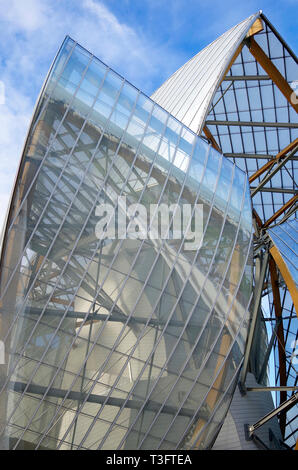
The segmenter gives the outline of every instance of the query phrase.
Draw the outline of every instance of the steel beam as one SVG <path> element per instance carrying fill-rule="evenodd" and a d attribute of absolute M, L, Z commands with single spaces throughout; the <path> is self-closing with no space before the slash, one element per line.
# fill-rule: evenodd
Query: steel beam
<path fill-rule="evenodd" d="M 29 307 L 25 309 L 25 315 L 44 315 L 45 317 L 50 316 L 56 316 L 60 318 L 65 315 L 65 318 L 84 319 L 87 321 L 104 321 L 108 320 L 111 322 L 118 322 L 123 323 L 127 322 L 131 324 L 135 323 L 144 324 L 148 324 L 148 326 L 154 326 L 159 327 L 163 326 L 166 322 L 166 320 L 150 319 L 149 321 L 147 317 L 133 317 L 129 318 L 124 314 L 119 311 L 111 314 L 103 314 L 95 312 L 91 313 L 76 311 L 67 311 L 66 315 L 64 310 L 48 309 L 44 310 L 41 308 Z M 174 320 L 169 321 L 169 326 L 184 327 L 185 323 L 184 321 Z M 190 323 L 190 327 L 199 328 L 201 325 Z M 60 301 L 60 303 L 66 302 L 67 306 L 69 301 Z M 110 307 L 101 305 L 104 308 L 108 308 Z M 4 310 L 0 308 L 0 312 L 4 312 Z M 56 301 L 61 299 L 54 299 L 55 303 Z"/>
<path fill-rule="evenodd" d="M 258 383 L 262 383 L 262 381 L 265 375 L 267 368 L 268 361 L 271 353 L 272 347 L 273 347 L 277 332 L 279 326 L 282 320 L 280 319 L 282 318 L 278 318 L 271 337 L 269 344 L 266 351 L 261 370 L 257 381 Z"/>
<path fill-rule="evenodd" d="M 260 189 L 260 192 L 272 192 L 286 194 L 297 194 L 297 190 L 291 189 L 281 188 L 269 187 L 264 188 L 264 187 Z M 251 190 L 257 189 L 255 188 L 257 187 L 252 187 L 251 185 Z"/>
<path fill-rule="evenodd" d="M 251 439 L 254 432 L 263 425 L 276 416 L 280 413 L 286 411 L 295 405 L 298 401 L 298 393 L 296 393 L 281 405 L 275 409 L 270 412 L 254 424 L 252 425 L 247 425 L 248 437 L 248 439 Z"/>
<path fill-rule="evenodd" d="M 282 214 L 294 204 L 298 199 L 298 195 L 295 195 L 274 214 L 264 223 L 263 228 L 266 228 L 273 222 Z"/>
<path fill-rule="evenodd" d="M 246 392 L 245 384 L 248 368 L 249 361 L 254 335 L 256 325 L 262 297 L 263 286 L 266 274 L 269 255 L 268 251 L 264 252 L 266 253 L 260 255 L 256 260 L 256 273 L 255 278 L 256 278 L 254 298 L 252 317 L 248 337 L 246 345 L 244 359 L 239 382 L 239 387 L 241 394 L 245 394 Z"/>
<path fill-rule="evenodd" d="M 252 175 L 250 176 L 249 181 L 251 183 L 260 176 L 266 171 L 268 170 L 283 157 L 289 152 L 291 152 L 291 154 L 287 157 L 293 157 L 298 148 L 298 138 L 297 138 L 278 153 L 275 158 L 268 162 L 259 169 Z M 294 153 L 290 151 L 295 150 Z"/>
<path fill-rule="evenodd" d="M 287 162 L 296 152 L 298 148 L 298 145 L 296 144 L 295 148 L 285 157 L 278 163 L 275 166 L 262 180 L 256 188 L 251 191 L 251 197 L 254 197 L 272 178 Z M 268 167 L 267 163 L 264 167 Z M 258 173 L 256 177 L 260 176 Z M 273 165 L 269 165 L 270 168 Z M 253 175 L 254 176 L 257 174 Z M 251 178 L 250 181 L 251 183 Z"/>
<path fill-rule="evenodd" d="M 27 387 L 27 384 L 22 382 L 12 382 L 10 385 L 10 389 L 19 393 L 24 391 L 26 387 L 26 394 L 30 394 L 45 395 L 50 397 L 63 398 L 67 395 L 67 400 L 83 401 L 87 397 L 87 402 L 99 404 L 103 404 L 106 403 L 106 406 L 115 406 L 120 408 L 124 403 L 126 408 L 139 410 L 143 406 L 143 401 L 132 399 L 127 401 L 123 398 L 107 397 L 106 395 L 88 394 L 78 391 L 70 391 L 66 389 L 52 388 L 48 390 L 46 386 L 42 386 L 34 384 L 31 384 Z M 160 410 L 161 404 L 152 400 L 149 400 L 146 405 L 147 410 L 155 412 Z M 179 416 L 185 416 L 192 419 L 196 410 L 192 409 L 182 408 L 179 412 Z M 177 413 L 177 407 L 168 405 L 162 407 L 162 413 L 173 415 Z M 209 419 L 209 413 L 201 409 L 198 414 L 204 419 Z"/>
<path fill-rule="evenodd" d="M 274 310 L 276 319 L 281 318 L 282 320 L 282 309 L 279 288 L 278 276 L 276 264 L 272 256 L 270 254 L 269 263 L 269 269 L 272 288 Z M 281 321 L 277 330 L 279 364 L 280 386 L 286 386 L 287 382 L 286 366 L 285 343 L 283 325 L 282 321 Z M 281 432 L 284 438 L 286 422 L 286 418 L 284 414 L 280 418 L 280 424 Z M 287 391 L 280 391 L 280 402 L 281 404 L 286 401 L 287 397 Z"/>
<path fill-rule="evenodd" d="M 274 155 L 262 154 L 255 154 L 237 153 L 224 153 L 224 157 L 225 156 L 229 158 L 238 158 L 257 159 L 267 159 L 272 160 L 274 157 Z M 298 161 L 298 158 L 297 159 Z"/>
<path fill-rule="evenodd" d="M 262 392 L 281 391 L 294 391 L 298 390 L 298 386 L 271 386 L 273 387 L 267 386 L 269 387 L 247 387 L 246 390 L 248 392 Z"/>
<path fill-rule="evenodd" d="M 231 75 L 224 77 L 224 81 L 250 81 L 267 80 L 271 80 L 271 78 L 267 75 L 249 75 L 229 76 Z"/>
<path fill-rule="evenodd" d="M 233 158 L 238 159 L 236 158 L 249 159 L 254 159 L 252 160 L 261 159 L 274 160 L 274 155 L 264 154 L 256 154 L 236 153 L 224 153 L 224 157 L 225 156 L 228 158 Z M 298 161 L 298 157 L 296 156 L 295 156 L 290 159 L 292 161 Z"/>
<path fill-rule="evenodd" d="M 266 16 L 265 16 L 263 12 L 261 12 L 260 17 L 268 26 L 271 31 L 273 32 L 276 37 L 281 43 L 288 52 L 290 56 L 292 56 L 295 62 L 298 63 L 298 59 L 296 55 L 282 37 Z"/>
<path fill-rule="evenodd" d="M 293 206 L 291 206 L 289 210 L 285 213 L 284 217 L 278 222 L 278 226 L 279 225 L 283 223 L 287 220 L 288 220 L 289 216 L 290 218 L 292 214 L 297 211 L 297 206 L 295 205 Z"/>
<path fill-rule="evenodd" d="M 206 124 L 207 126 L 211 125 L 224 126 L 256 127 L 262 127 L 283 128 L 298 128 L 298 124 L 297 123 L 289 122 L 271 122 L 249 121 L 241 121 L 219 120 L 206 120 Z"/>

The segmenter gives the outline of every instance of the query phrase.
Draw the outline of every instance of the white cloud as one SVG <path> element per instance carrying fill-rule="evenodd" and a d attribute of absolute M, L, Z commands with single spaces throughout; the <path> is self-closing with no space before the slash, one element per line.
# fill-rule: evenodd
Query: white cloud
<path fill-rule="evenodd" d="M 10 0 L 8 3 L 7 0 L 0 0 L 0 4 L 1 18 L 20 30 L 29 31 L 33 31 L 41 28 L 45 24 L 47 17 L 46 11 L 47 7 L 43 1 L 39 0 Z"/>
<path fill-rule="evenodd" d="M 106 32 L 110 30 L 114 33 L 119 33 L 119 35 L 123 35 L 124 37 L 128 34 L 134 36 L 134 31 L 129 27 L 124 24 L 121 24 L 112 12 L 110 12 L 104 4 L 97 2 L 93 0 L 84 0 L 83 3 L 84 7 L 88 9 L 97 16 L 97 18 L 100 22 L 100 26 L 104 28 Z"/>
<path fill-rule="evenodd" d="M 132 59 L 130 58 L 137 56 L 141 62 L 147 61 L 146 52 L 147 48 L 146 44 L 136 33 L 132 28 L 118 21 L 114 14 L 110 12 L 104 4 L 93 0 L 84 0 L 83 5 L 93 16 L 91 24 L 95 22 L 97 30 L 96 41 L 98 47 L 107 55 L 114 59 L 119 57 L 122 54 L 122 60 Z M 83 32 L 84 28 L 79 24 L 78 32 Z M 88 14 L 88 22 L 90 18 Z M 99 41 L 99 37 L 103 42 Z M 122 53 L 125 52 L 126 56 Z"/>
<path fill-rule="evenodd" d="M 174 52 L 165 44 L 149 41 L 143 34 L 117 18 L 103 2 L 99 0 L 27 0 L 0 0 L 0 38 L 1 42 L 0 65 L 0 80 L 5 84 L 6 96 L 5 104 L 0 106 L 0 231 L 21 153 L 36 99 L 52 60 L 66 34 L 68 34 L 137 86 L 150 93 L 155 89 L 153 83 L 166 78 L 179 66 L 179 55 Z"/>
<path fill-rule="evenodd" d="M 130 26 L 121 21 L 112 13 L 102 1 L 96 0 L 84 0 L 82 3 L 82 15 L 79 21 L 72 21 L 69 27 L 69 33 L 83 45 L 90 50 L 102 60 L 144 91 L 149 93 L 153 92 L 155 88 L 153 84 L 168 77 L 181 64 L 179 60 L 179 53 L 171 50 L 169 46 L 158 41 L 158 39 L 150 40 L 139 30 L 134 29 Z"/>
<path fill-rule="evenodd" d="M 5 103 L 0 105 L 0 127 L 1 131 L 0 136 L 0 233 L 4 219 L 13 183 L 24 143 L 25 136 L 29 125 L 32 109 L 30 100 L 17 92 L 18 91 L 5 87 L 5 95 L 9 95 L 9 99 L 5 96 Z"/>

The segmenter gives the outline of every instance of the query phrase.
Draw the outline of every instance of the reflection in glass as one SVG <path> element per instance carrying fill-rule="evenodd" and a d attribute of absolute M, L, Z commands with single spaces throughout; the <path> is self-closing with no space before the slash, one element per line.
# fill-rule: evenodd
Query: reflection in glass
<path fill-rule="evenodd" d="M 152 101 L 68 38 L 58 55 L 41 96 L 24 152 L 3 245 L 1 272 L 1 329 L 8 345 L 8 358 L 1 396 L 2 445 L 6 448 L 45 449 L 101 449 L 206 448 L 214 438 L 227 410 L 242 359 L 246 336 L 252 280 L 251 259 L 251 212 L 249 191 L 245 174 Z M 107 202 L 116 208 L 117 199 L 126 196 L 126 204 L 142 203 L 149 212 L 150 205 L 203 204 L 203 241 L 200 249 L 186 251 L 184 239 L 99 239 L 94 232 L 97 223 L 96 206 Z M 117 207 L 129 224 L 128 214 L 123 207 Z"/>

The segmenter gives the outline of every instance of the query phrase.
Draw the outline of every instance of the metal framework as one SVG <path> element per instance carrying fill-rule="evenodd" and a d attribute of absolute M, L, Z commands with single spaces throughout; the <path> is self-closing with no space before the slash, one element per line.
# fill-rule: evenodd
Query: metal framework
<path fill-rule="evenodd" d="M 204 89 L 205 80 L 213 66 L 207 59 L 208 52 L 211 56 L 213 47 L 209 46 L 181 68 L 153 95 L 162 105 L 199 133 L 203 132 L 213 147 L 220 151 L 249 174 L 255 224 L 255 259 L 259 260 L 260 252 L 269 253 L 270 268 L 259 286 L 258 267 L 256 261 L 255 296 L 251 328 L 240 383 L 241 390 L 245 391 L 245 376 L 248 369 L 254 328 L 261 311 L 258 307 L 261 289 L 262 304 L 266 306 L 265 316 L 266 324 L 271 323 L 273 335 L 259 375 L 264 380 L 266 365 L 272 347 L 275 355 L 276 367 L 275 375 L 276 385 L 282 387 L 276 401 L 281 403 L 290 396 L 292 388 L 297 385 L 297 372 L 293 363 L 289 359 L 294 353 L 298 330 L 293 300 L 297 298 L 297 286 L 286 273 L 284 265 L 268 237 L 268 230 L 275 224 L 282 224 L 294 218 L 297 207 L 297 192 L 296 173 L 298 127 L 297 112 L 297 96 L 290 85 L 297 80 L 297 57 L 263 13 L 259 13 L 253 17 L 248 18 L 245 33 L 241 29 L 242 23 L 225 34 L 229 37 L 239 34 L 232 51 L 226 46 L 226 59 L 216 61 L 218 81 L 215 86 L 210 78 L 210 86 L 214 86 L 212 98 L 207 108 L 207 113 L 203 114 L 204 102 L 197 88 L 198 84 Z M 281 415 L 280 422 L 285 444 L 294 448 L 297 437 L 297 416 L 292 418 L 298 407 L 293 407 L 288 414 Z M 220 52 L 225 35 L 212 43 Z M 196 75 L 192 84 L 192 74 Z"/>
<path fill-rule="evenodd" d="M 245 45 L 215 95 L 211 110 L 206 122 L 213 137 L 219 144 L 226 156 L 241 165 L 249 174 L 255 215 L 257 219 L 256 248 L 264 247 L 266 252 L 269 248 L 266 230 L 274 224 L 281 223 L 294 216 L 297 209 L 297 187 L 295 179 L 295 162 L 297 158 L 297 104 L 293 97 L 293 91 L 289 85 L 296 77 L 292 72 L 297 66 L 297 58 L 265 16 L 261 13 L 260 18 L 264 27 L 251 38 L 243 40 Z M 267 349 L 260 379 L 264 377 L 271 349 L 275 348 L 276 372 L 276 382 L 278 386 L 273 389 L 280 394 L 277 402 L 281 406 L 291 400 L 291 395 L 297 388 L 297 370 L 289 358 L 293 357 L 298 331 L 293 299 L 297 294 L 297 286 L 279 270 L 275 263 L 276 257 L 272 258 L 275 248 L 271 246 L 269 263 L 270 271 L 263 281 L 263 295 L 269 299 L 270 309 L 267 320 L 272 324 L 272 337 Z M 285 444 L 294 449 L 297 438 L 297 427 L 298 412 L 295 404 L 288 413 L 284 412 L 279 415 L 280 425 Z M 245 387 L 245 373 L 247 369 L 243 367 L 240 384 L 242 391 L 259 391 Z M 269 143 L 275 132 L 275 139 L 276 158 Z M 251 342 L 251 337 L 247 345 L 247 360 L 243 363 L 247 366 Z M 289 121 L 283 123 L 280 116 L 287 116 Z M 230 80 L 232 86 L 228 91 L 226 85 Z M 279 42 L 278 53 L 274 48 Z M 257 92 L 260 105 L 256 104 Z M 259 310 L 257 301 L 254 312 Z M 282 133 L 287 130 L 287 139 Z M 251 328 L 251 336 L 253 336 L 253 322 Z M 262 165 L 266 158 L 270 161 Z M 250 120 L 241 117 L 248 115 Z M 291 300 L 289 289 L 293 292 Z M 253 186 L 252 182 L 257 182 L 257 186 Z M 273 390 L 266 386 L 264 390 Z M 256 114 L 261 118 L 256 121 Z M 269 200 L 266 194 L 271 195 Z M 278 94 L 282 92 L 283 98 Z M 274 122 L 271 117 L 276 117 Z"/>
<path fill-rule="evenodd" d="M 9 353 L 16 368 L 9 368 L 2 390 L 15 400 L 5 413 L 14 448 L 29 441 L 34 447 L 105 448 L 112 436 L 120 449 L 124 445 L 142 448 L 153 444 L 162 448 L 203 448 L 210 446 L 222 423 L 218 417 L 229 405 L 238 377 L 242 394 L 275 390 L 277 409 L 249 429 L 250 436 L 265 422 L 278 414 L 284 444 L 294 449 L 297 437 L 297 372 L 293 358 L 298 337 L 298 321 L 294 311 L 298 299 L 293 267 L 287 261 L 287 248 L 293 251 L 294 232 L 285 231 L 285 241 L 291 240 L 284 251 L 274 240 L 276 227 L 287 227 L 294 219 L 297 203 L 296 169 L 298 142 L 297 102 L 290 85 L 297 77 L 297 58 L 265 16 L 260 11 L 233 28 L 181 68 L 153 96 L 154 103 L 81 48 L 72 68 L 67 68 L 79 47 L 68 38 L 65 61 L 56 72 L 57 83 L 63 77 L 63 93 L 44 89 L 33 120 L 31 136 L 27 143 L 4 239 L 5 255 L 2 259 L 1 285 L 3 328 L 7 338 L 24 335 L 24 341 L 16 344 Z M 180 262 L 182 246 L 153 245 L 155 257 L 149 258 L 153 247 L 143 241 L 134 249 L 128 245 L 122 255 L 122 243 L 98 241 L 90 227 L 96 226 L 95 202 L 113 202 L 113 195 L 127 195 L 134 201 L 160 202 L 168 199 L 207 204 L 206 231 L 212 240 L 201 252 Z M 260 387 L 248 387 L 245 381 L 251 366 L 257 322 L 272 326 L 272 335 L 257 372 Z M 104 357 L 91 374 L 87 366 L 94 361 L 93 351 L 105 328 L 121 332 L 113 344 L 101 343 L 96 359 Z M 275 387 L 264 387 L 268 360 L 273 349 L 275 357 Z M 252 234 L 251 209 L 254 219 L 254 296 L 250 295 L 252 273 L 250 259 Z M 73 370 L 68 358 L 76 355 L 76 348 L 82 348 L 82 367 Z M 12 323 L 6 322 L 17 298 L 18 302 Z M 140 352 L 138 346 L 144 335 L 149 346 Z M 59 341 L 63 344 L 61 357 L 54 357 Z M 157 290 L 153 302 L 147 302 L 146 294 Z M 235 164 L 249 175 L 250 189 L 244 177 Z M 173 432 L 173 424 L 182 423 L 180 434 Z M 250 328 L 245 342 L 249 308 L 251 312 Z M 98 430 L 102 429 L 99 442 L 91 442 Z M 37 371 L 46 384 L 34 382 Z M 155 269 L 160 283 L 156 286 L 152 274 Z M 188 305 L 194 289 L 197 296 L 192 305 Z M 193 315 L 196 311 L 204 312 L 204 320 Z M 146 267 L 140 288 L 138 275 Z M 84 434 L 80 436 L 80 423 L 85 421 Z M 135 304 L 124 292 L 137 296 Z M 199 358 L 199 347 L 204 351 L 202 364 Z M 171 305 L 163 316 L 164 302 Z M 23 424 L 14 417 L 17 409 Z M 111 369 L 116 377 L 113 382 L 109 374 Z M 199 136 L 203 133 L 211 145 Z M 165 263 L 167 249 L 171 254 Z M 96 111 L 99 101 L 101 114 Z M 134 271 L 138 259 L 138 271 Z"/>
<path fill-rule="evenodd" d="M 6 322 L 2 327 L 9 346 L 6 376 L 1 388 L 2 437 L 8 446 L 16 449 L 32 445 L 36 448 L 140 448 L 207 447 L 220 425 L 231 398 L 241 364 L 246 336 L 252 285 L 252 219 L 247 175 L 217 152 L 205 141 L 67 37 L 57 67 L 62 76 L 61 82 L 52 75 L 34 118 L 24 156 L 5 235 L 1 277 L 1 313 Z M 160 205 L 164 202 L 193 204 L 186 226 L 190 226 L 197 204 L 204 204 L 204 241 L 201 250 L 194 248 L 189 254 L 184 251 L 185 234 L 177 239 L 108 238 L 96 236 L 96 205 L 108 202 L 113 206 L 124 195 L 129 202 Z M 123 215 L 133 221 L 125 207 Z"/>
<path fill-rule="evenodd" d="M 256 423 L 252 425 L 248 425 L 247 429 L 248 433 L 248 439 L 251 439 L 253 435 L 256 430 L 274 417 L 279 414 L 283 414 L 289 409 L 293 407 L 298 401 L 298 393 L 294 393 L 290 398 L 283 403 L 270 413 L 263 417 Z"/>

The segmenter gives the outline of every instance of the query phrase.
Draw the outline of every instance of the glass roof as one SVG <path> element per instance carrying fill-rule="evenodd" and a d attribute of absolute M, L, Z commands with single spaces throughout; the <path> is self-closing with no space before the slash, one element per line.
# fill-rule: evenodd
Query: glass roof
<path fill-rule="evenodd" d="M 250 53 L 248 47 L 244 47 L 217 91 L 210 108 L 206 123 L 224 153 L 251 176 L 269 160 L 276 156 L 279 152 L 298 137 L 298 121 L 296 112 Z M 254 207 L 263 221 L 267 220 L 291 198 L 297 190 L 295 177 L 297 173 L 297 157 L 293 156 L 268 182 L 253 198 Z M 264 21 L 264 29 L 253 38 L 262 48 L 289 83 L 293 82 L 297 76 L 298 69 L 296 60 L 278 39 L 268 25 Z M 236 125 L 231 121 L 240 122 L 256 122 L 255 126 Z M 252 187 L 257 187 L 262 177 L 255 180 Z M 249 76 L 257 80 L 237 79 Z M 226 125 L 221 124 L 226 120 Z"/>
<path fill-rule="evenodd" d="M 250 37 L 243 40 L 246 34 L 251 37 L 249 29 L 257 19 L 262 22 L 262 29 L 252 34 L 254 40 L 261 48 L 290 87 L 294 90 L 298 74 L 298 61 L 296 56 L 263 13 L 259 12 L 228 31 L 189 61 L 167 80 L 152 96 L 155 100 L 197 132 L 201 132 L 205 124 L 224 155 L 251 176 L 273 159 L 286 147 L 298 137 L 298 123 L 297 114 L 291 102 L 287 100 L 275 83 L 257 61 L 250 51 L 249 46 Z M 251 184 L 253 207 L 259 217 L 261 226 L 280 210 L 280 215 L 274 222 L 280 224 L 282 217 L 290 221 L 285 225 L 279 225 L 279 228 L 270 229 L 270 234 L 285 252 L 286 233 L 289 226 L 294 227 L 292 220 L 294 216 L 297 191 L 297 154 L 294 149 L 277 171 L 262 173 Z M 297 367 L 292 360 L 298 335 L 298 321 L 289 291 L 279 273 L 279 291 L 282 313 L 285 345 L 283 345 L 286 361 L 286 385 L 290 386 L 297 385 Z M 284 442 L 293 447 L 297 439 L 297 405 L 287 413 L 287 424 Z M 265 281 L 266 286 L 264 293 L 266 316 L 274 330 L 276 320 L 269 273 Z M 275 341 L 276 385 L 280 385 L 279 373 L 278 340 Z M 209 87 L 208 91 L 202 86 L 206 72 L 209 79 Z M 173 97 L 179 98 L 180 107 L 175 107 Z M 297 254 L 295 237 L 291 249 Z M 283 207 L 287 204 L 289 209 L 285 216 Z M 213 69 L 213 74 L 208 74 L 214 64 L 218 69 Z M 207 101 L 207 113 L 202 112 Z M 266 183 L 259 187 L 265 176 Z M 185 94 L 186 82 L 189 91 Z M 243 46 L 240 52 L 239 46 L 242 41 Z M 188 111 L 181 115 L 181 109 Z M 296 269 L 292 267 L 297 279 Z M 181 95 L 184 101 L 181 107 Z M 291 396 L 292 392 L 288 392 L 287 397 Z M 232 55 L 234 60 L 230 67 Z M 278 234 L 282 240 L 277 241 Z M 225 76 L 222 67 L 227 71 Z"/>

